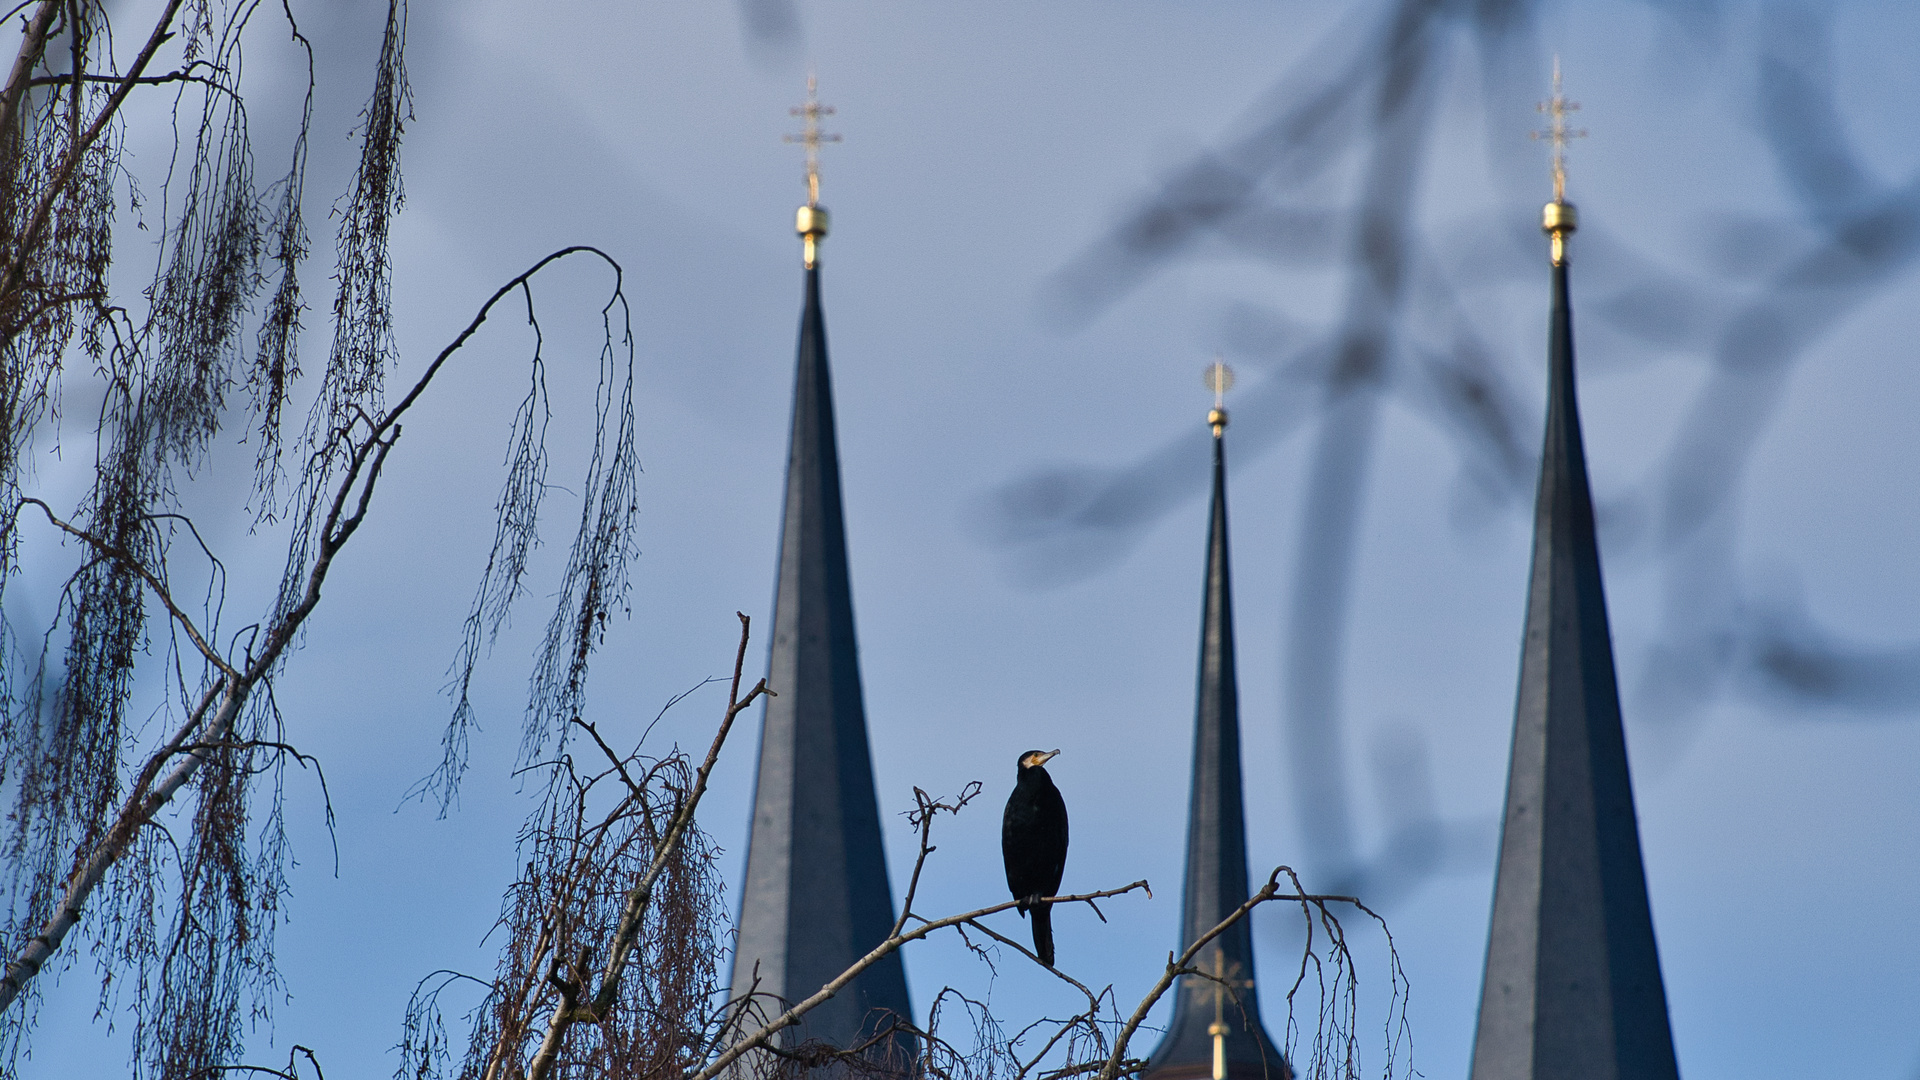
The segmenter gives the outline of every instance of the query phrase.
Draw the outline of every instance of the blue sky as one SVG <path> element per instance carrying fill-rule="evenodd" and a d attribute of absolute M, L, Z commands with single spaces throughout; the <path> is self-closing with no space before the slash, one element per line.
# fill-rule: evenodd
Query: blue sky
<path fill-rule="evenodd" d="M 909 793 L 986 781 L 988 805 L 943 826 L 920 910 L 959 911 L 1001 898 L 996 809 L 1021 749 L 1062 746 L 1054 773 L 1076 823 L 1066 888 L 1152 880 L 1157 896 L 1056 919 L 1061 966 L 1130 1000 L 1149 987 L 1175 937 L 1203 556 L 1205 362 L 1226 353 L 1249 403 L 1228 438 L 1252 862 L 1298 866 L 1310 885 L 1336 875 L 1292 794 L 1283 668 L 1307 473 L 1323 421 L 1297 367 L 1341 322 L 1351 283 L 1349 222 L 1325 259 L 1256 257 L 1216 237 L 1161 263 L 1086 319 L 1062 325 L 1057 276 L 1203 153 L 1225 154 L 1379 23 L 1387 4 L 801 2 L 801 39 L 751 47 L 733 4 L 475 3 L 413 11 L 406 209 L 395 231 L 395 295 L 407 382 L 500 282 L 553 247 L 593 242 L 625 265 L 638 343 L 642 526 L 631 619 L 609 631 L 589 699 L 602 728 L 636 734 L 669 697 L 728 666 L 739 609 L 764 621 L 770 598 L 801 278 L 791 210 L 805 196 L 798 152 L 780 143 L 811 67 L 847 141 L 826 150 L 822 197 L 835 219 L 822 258 L 866 702 L 894 874 L 910 866 Z M 1544 383 L 1545 246 L 1534 231 L 1548 189 L 1544 150 L 1527 139 L 1555 52 L 1582 110 L 1568 193 L 1583 214 L 1573 262 L 1581 389 L 1654 914 L 1682 1070 L 1691 1080 L 1785 1074 L 1910 1080 L 1920 1068 L 1920 730 L 1897 663 L 1920 637 L 1912 350 L 1920 275 L 1899 267 L 1865 283 L 1770 294 L 1779 266 L 1828 228 L 1769 153 L 1758 56 L 1790 54 L 1796 32 L 1754 5 L 1681 9 L 1545 4 L 1507 82 L 1485 83 L 1465 30 L 1441 33 L 1410 224 L 1511 394 L 1530 483 Z M 508 777 L 541 589 L 482 671 L 481 734 L 459 809 L 444 820 L 399 798 L 437 760 L 445 673 L 482 560 L 529 336 L 508 317 L 490 326 L 408 426 L 370 519 L 276 692 L 295 742 L 324 761 L 339 826 L 338 874 L 310 781 L 291 784 L 298 869 L 280 956 L 291 999 L 259 1035 L 263 1063 L 302 1042 L 336 1075 L 384 1075 L 413 981 L 437 967 L 480 970 L 527 798 Z M 1479 987 L 1523 612 L 1530 501 L 1462 478 L 1471 456 L 1411 376 L 1382 397 L 1360 476 L 1340 688 L 1338 777 L 1363 859 L 1405 821 L 1439 821 L 1445 848 L 1385 908 L 1410 979 L 1416 1067 L 1430 1078 L 1465 1076 Z M 1686 542 L 1662 542 L 1667 469 L 1729 390 L 1684 318 L 1646 327 L 1664 297 L 1715 328 L 1818 295 L 1835 313 L 1727 423 L 1752 420 L 1752 444 L 1714 492 L 1723 507 Z M 1885 191 L 1912 183 L 1920 17 L 1900 4 L 1833 7 L 1830 129 Z M 1190 491 L 1123 536 L 1066 538 L 1048 561 L 996 539 L 996 494 L 1047 469 L 1083 478 L 1192 447 Z M 1740 675 L 1662 683 L 1662 655 L 1693 665 L 1768 625 L 1822 635 L 1883 668 L 1859 695 L 1796 696 Z M 355 2 L 309 17 L 325 61 L 310 191 L 341 191 L 383 6 Z M 590 391 L 604 273 L 559 269 L 540 292 L 558 417 L 556 477 L 582 449 L 568 425 Z M 194 509 L 229 568 L 235 604 L 265 603 L 284 548 L 249 532 L 241 501 L 252 449 L 238 447 L 203 480 Z M 82 956 L 48 999 L 29 1077 L 119 1069 L 122 1039 L 92 1024 L 92 961 Z M 1042 973 L 1004 964 L 996 980 L 949 940 L 906 957 L 917 1004 L 948 983 L 991 994 L 1002 1015 L 1022 1020 L 1069 1004 Z M 744 851 L 755 732 L 732 744 L 701 814 L 736 874 Z M 1358 197 L 1375 140 L 1364 127 L 1305 193 L 1336 212 Z M 1268 1016 L 1298 946 L 1282 913 L 1256 924 Z M 703 747 L 723 702 L 708 688 L 668 715 L 663 737 Z M 291 57 L 262 46 L 248 60 L 266 95 L 285 94 Z M 1423 299 L 1399 328 L 1414 345 L 1446 337 Z M 42 474 L 70 486 L 83 453 Z M 548 581 L 565 548 L 549 531 Z"/>

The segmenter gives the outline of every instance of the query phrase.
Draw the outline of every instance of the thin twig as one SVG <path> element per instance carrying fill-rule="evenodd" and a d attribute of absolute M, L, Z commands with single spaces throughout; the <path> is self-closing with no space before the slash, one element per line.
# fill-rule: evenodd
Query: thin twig
<path fill-rule="evenodd" d="M 644 914 L 657 882 L 678 849 L 707 786 L 708 780 L 737 716 L 762 694 L 773 695 L 761 678 L 742 699 L 739 693 L 750 634 L 750 617 L 737 613 L 742 628 L 726 711 L 705 758 L 695 775 L 694 785 L 680 805 L 644 876 L 629 892 L 597 990 L 590 1002 L 580 1004 L 577 997 L 584 988 L 577 979 L 570 988 L 563 986 L 560 1004 L 554 1010 L 541 1044 L 526 1071 L 527 1080 L 545 1080 L 556 1063 L 566 1031 L 575 1023 L 599 1022 L 612 1010 Z M 580 966 L 584 975 L 586 957 L 583 951 Z"/>
<path fill-rule="evenodd" d="M 921 789 L 915 786 L 916 809 L 910 813 L 910 820 L 920 829 L 919 849 L 902 906 L 901 913 L 888 935 L 897 935 L 908 921 L 917 892 L 917 888 L 926 860 L 937 848 L 931 844 L 931 830 L 934 817 L 941 811 L 956 814 L 983 791 L 983 784 L 976 780 L 970 782 L 952 804 L 932 799 Z"/>
<path fill-rule="evenodd" d="M 1359 906 L 1359 900 L 1348 896 L 1308 894 L 1298 890 L 1298 881 L 1289 867 L 1275 868 L 1264 886 L 1223 920 L 1193 941 L 1177 960 L 1171 959 L 1162 975 L 1148 995 L 1143 999 L 1118 1034 L 1105 1066 L 1100 1072 L 1098 1080 L 1114 1080 L 1120 1073 L 1128 1043 L 1151 1009 L 1167 991 L 1181 972 L 1189 967 L 1195 956 L 1209 943 L 1246 917 L 1256 906 L 1274 900 L 1297 901 L 1322 907 L 1327 903 L 1342 902 Z M 1280 894 L 1277 880 L 1284 871 L 1296 883 L 1296 894 Z"/>

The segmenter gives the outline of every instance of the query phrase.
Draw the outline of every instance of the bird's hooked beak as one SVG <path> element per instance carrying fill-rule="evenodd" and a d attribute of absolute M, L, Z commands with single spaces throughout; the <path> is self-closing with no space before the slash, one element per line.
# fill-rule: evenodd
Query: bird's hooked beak
<path fill-rule="evenodd" d="M 1054 750 L 1034 755 L 1032 764 L 1036 766 L 1042 766 L 1062 752 L 1059 748 Z"/>

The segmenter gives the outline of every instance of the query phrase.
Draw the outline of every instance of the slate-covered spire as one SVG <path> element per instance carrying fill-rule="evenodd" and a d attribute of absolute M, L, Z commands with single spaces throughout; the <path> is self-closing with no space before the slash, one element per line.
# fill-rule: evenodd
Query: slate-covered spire
<path fill-rule="evenodd" d="M 827 215 L 817 202 L 818 117 L 831 111 L 812 98 L 796 113 L 806 116 L 811 199 L 799 212 L 798 229 L 805 243 L 805 301 L 800 327 L 790 450 L 767 683 L 775 693 L 765 708 L 732 985 L 736 999 L 752 992 L 793 1004 L 810 996 L 886 938 L 895 918 L 865 720 L 853 616 L 826 336 L 820 296 L 819 241 L 826 235 Z M 786 1046 L 814 1039 L 848 1047 L 886 1026 L 890 1015 L 912 1019 L 903 966 L 897 953 L 869 969 L 785 1036 Z M 911 1042 L 901 1039 L 892 1051 L 910 1056 Z M 770 1017 L 780 1011 L 762 997 Z"/>
<path fill-rule="evenodd" d="M 1230 383 L 1231 371 L 1218 363 L 1207 374 L 1216 391 L 1216 407 L 1208 419 L 1214 429 L 1212 502 L 1202 619 L 1191 794 L 1180 946 L 1182 951 L 1237 909 L 1250 895 L 1243 798 L 1229 557 L 1223 434 L 1228 418 L 1218 399 Z M 1291 1070 L 1265 1030 L 1259 1015 L 1250 923 L 1243 920 L 1195 955 L 1194 966 L 1217 974 L 1225 985 L 1196 977 L 1184 977 L 1175 991 L 1173 1019 L 1143 1074 L 1143 1080 L 1286 1080 Z"/>
<path fill-rule="evenodd" d="M 1553 241 L 1548 413 L 1536 512 L 1535 543 L 1501 848 L 1471 1080 L 1676 1080 L 1678 1075 L 1640 848 L 1575 391 L 1572 323 L 1568 292 L 1567 243 L 1577 224 L 1573 206 L 1563 200 L 1565 103 L 1556 74 L 1553 102 L 1557 198 L 1544 209 L 1543 226 Z"/>

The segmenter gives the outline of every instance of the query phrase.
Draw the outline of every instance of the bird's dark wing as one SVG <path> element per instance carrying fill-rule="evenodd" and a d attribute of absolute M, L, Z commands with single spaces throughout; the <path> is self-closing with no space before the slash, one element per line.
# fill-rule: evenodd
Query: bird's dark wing
<path fill-rule="evenodd" d="M 1044 877 L 1036 891 L 1048 896 L 1057 895 L 1064 871 L 1069 839 L 1068 814 L 1062 797 L 1056 787 L 1049 783 L 1039 798 L 1043 826 L 1040 831 L 1042 846 L 1035 861 L 1043 870 Z"/>
<path fill-rule="evenodd" d="M 1004 865 L 1009 892 L 1018 900 L 1034 894 L 1030 886 L 1033 877 L 1030 839 L 1032 832 L 1033 807 L 1026 793 L 1017 786 L 1008 799 L 1003 817 L 1002 841 Z M 1024 903 L 1020 909 L 1024 914 Z"/>

